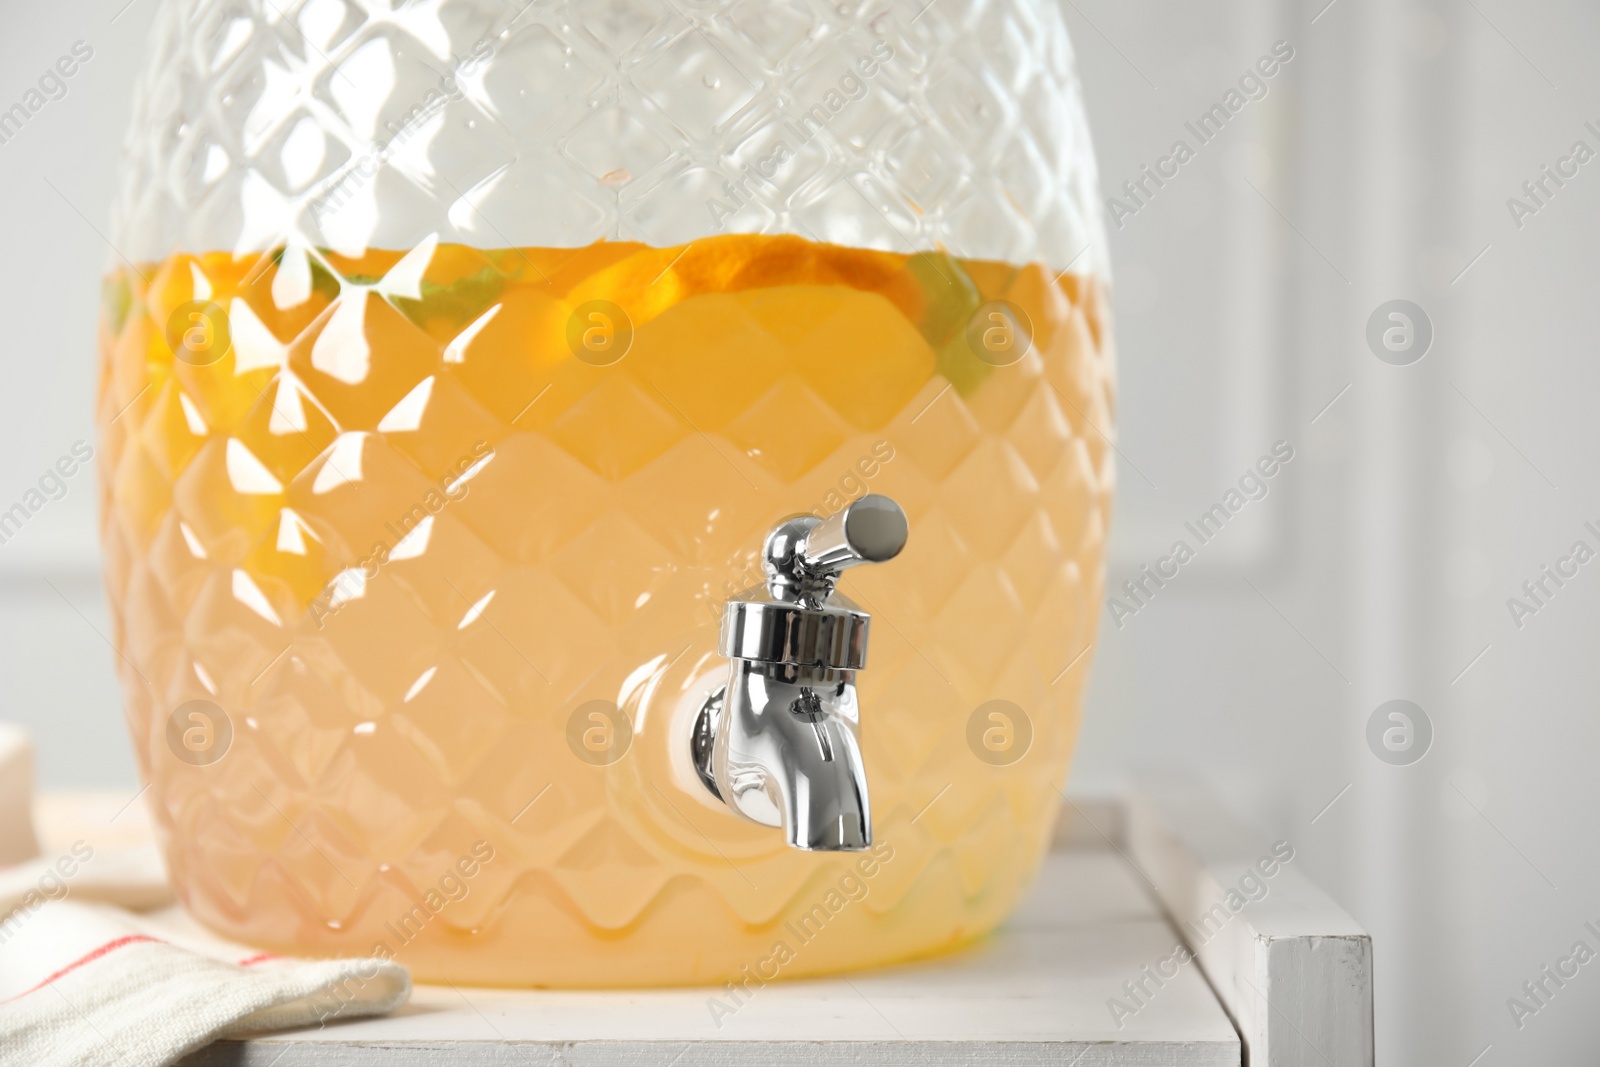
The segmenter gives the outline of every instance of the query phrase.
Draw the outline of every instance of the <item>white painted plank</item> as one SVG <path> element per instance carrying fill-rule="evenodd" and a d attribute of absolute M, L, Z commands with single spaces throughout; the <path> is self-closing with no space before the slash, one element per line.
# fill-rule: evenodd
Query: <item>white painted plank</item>
<path fill-rule="evenodd" d="M 327 1065 L 582 1064 L 1073 1064 L 1079 1067 L 1177 1067 L 1240 1064 L 1239 1038 L 1201 975 L 1192 968 L 1165 986 L 1148 1008 L 1118 1025 L 1106 1007 L 1107 993 L 1171 950 L 1177 936 L 1118 853 L 1107 850 L 1056 852 L 1046 859 L 1034 894 L 999 934 L 961 953 L 929 961 L 832 978 L 769 984 L 718 1026 L 707 1004 L 715 990 L 519 991 L 419 986 L 412 1003 L 395 1016 L 220 1044 L 188 1061 L 191 1066 L 230 1064 L 323 1067 Z M 193 924 L 176 909 L 160 917 L 179 936 L 194 936 Z"/>
<path fill-rule="evenodd" d="M 1147 877 L 1237 1026 L 1253 1067 L 1370 1067 L 1373 1062 L 1372 995 L 1372 948 L 1369 935 L 1293 863 L 1293 842 L 1272 842 L 1241 824 L 1202 790 L 1164 778 L 1140 780 L 1128 799 L 1126 849 L 1136 867 Z"/>
<path fill-rule="evenodd" d="M 460 1067 L 666 1067 L 907 1067 L 1175 1067 L 1219 1063 L 1211 1046 L 1169 1045 L 1095 1045 L 1022 1042 L 979 1046 L 945 1042 L 763 1042 L 717 1043 L 599 1042 L 570 1045 L 486 1042 L 472 1044 L 378 1043 L 284 1047 L 272 1042 L 237 1043 L 224 1041 L 182 1061 L 181 1067 Z M 1229 1063 L 1239 1064 L 1236 1048 Z"/>

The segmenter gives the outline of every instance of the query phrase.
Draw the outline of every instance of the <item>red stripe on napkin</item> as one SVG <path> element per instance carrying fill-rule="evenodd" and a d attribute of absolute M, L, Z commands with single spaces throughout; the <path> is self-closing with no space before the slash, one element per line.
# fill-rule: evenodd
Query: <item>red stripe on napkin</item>
<path fill-rule="evenodd" d="M 55 972 L 33 987 L 3 1001 L 0 1004 L 10 1003 L 41 989 L 53 983 L 71 972 L 128 944 L 143 942 L 156 943 L 166 943 L 159 939 L 140 934 L 135 934 L 114 939 L 101 945 L 79 959 Z"/>

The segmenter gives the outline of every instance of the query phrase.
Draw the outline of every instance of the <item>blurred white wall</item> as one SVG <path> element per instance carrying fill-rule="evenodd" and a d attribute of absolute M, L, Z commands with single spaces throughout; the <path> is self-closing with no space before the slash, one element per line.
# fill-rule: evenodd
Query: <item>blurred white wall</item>
<path fill-rule="evenodd" d="M 0 230 L 8 252 L 0 261 L 0 306 L 5 324 L 0 391 L 0 513 L 18 503 L 78 440 L 94 444 L 95 329 L 101 276 L 109 253 L 103 239 L 132 85 L 155 0 L 140 0 L 117 16 L 122 3 L 0 1 L 0 113 L 19 103 L 78 41 L 93 52 L 63 83 L 65 94 L 48 102 L 20 128 L 0 126 Z M 135 772 L 120 714 L 109 639 L 110 631 L 97 570 L 97 488 L 92 465 L 66 481 L 66 495 L 48 502 L 0 545 L 0 675 L 5 681 L 0 717 L 27 725 L 35 734 L 42 780 L 53 785 L 133 784 Z"/>
<path fill-rule="evenodd" d="M 1579 0 L 1212 0 L 1063 0 L 1077 42 L 1107 195 L 1186 139 L 1196 154 L 1112 231 L 1121 366 L 1119 503 L 1111 575 L 1113 588 L 1158 560 L 1277 441 L 1295 450 L 1254 500 L 1120 628 L 1105 614 L 1073 788 L 1109 791 L 1131 767 L 1179 767 L 1204 779 L 1265 830 L 1292 841 L 1305 864 L 1375 935 L 1380 1064 L 1588 1064 L 1600 1046 L 1600 965 L 1586 966 L 1518 1028 L 1506 1003 L 1581 939 L 1600 949 L 1582 923 L 1600 920 L 1600 866 L 1593 844 L 1600 723 L 1595 711 L 1600 563 L 1585 567 L 1518 629 L 1505 603 L 1581 538 L 1600 550 L 1600 503 L 1596 281 L 1600 279 L 1600 159 L 1585 166 L 1518 228 L 1505 202 L 1582 139 L 1598 151 L 1600 9 Z M 9 347 L 0 399 L 0 511 L 22 496 L 78 439 L 92 440 L 93 331 L 106 216 L 133 75 L 156 0 L 31 4 L 2 0 L 0 106 L 9 106 L 80 39 L 95 50 L 55 99 L 0 148 L 0 217 L 10 254 L 0 265 Z M 87 472 L 0 547 L 0 715 L 34 730 L 46 785 L 134 785 L 95 563 L 95 493 Z M 1368 316 L 1392 298 L 1417 303 L 1433 323 L 1432 349 L 1408 367 L 1380 362 L 1365 341 Z M 1413 700 L 1433 724 L 1431 749 L 1411 766 L 1382 763 L 1367 745 L 1367 718 L 1389 699 Z M 1294 52 L 1225 126 L 1203 146 L 1188 129 L 1281 40 Z"/>
<path fill-rule="evenodd" d="M 1297 452 L 1265 500 L 1248 505 L 1146 609 L 1104 629 L 1074 787 L 1109 787 L 1132 765 L 1183 766 L 1202 776 L 1263 827 L 1296 843 L 1308 868 L 1374 934 L 1380 1064 L 1591 1064 L 1600 1048 L 1600 984 L 1583 969 L 1540 1008 L 1521 988 L 1583 940 L 1600 949 L 1583 922 L 1597 919 L 1595 676 L 1599 584 L 1585 568 L 1516 628 L 1505 603 L 1580 539 L 1600 550 L 1600 503 L 1595 398 L 1600 165 L 1587 164 L 1518 228 L 1505 202 L 1582 139 L 1600 151 L 1600 94 L 1592 54 L 1600 38 L 1600 9 L 1580 3 L 1223 0 L 1217 3 L 1070 0 L 1106 194 L 1149 162 L 1277 39 L 1291 42 L 1296 56 L 1270 86 L 1112 236 L 1122 373 L 1120 507 L 1111 579 L 1120 584 L 1216 499 L 1274 439 L 1291 440 Z M 1380 362 L 1365 339 L 1368 316 L 1393 298 L 1420 304 L 1433 325 L 1432 349 L 1409 367 Z M 1382 763 L 1367 745 L 1367 719 L 1390 699 L 1415 701 L 1432 721 L 1432 748 L 1411 766 Z M 1540 1009 L 1514 1020 L 1508 998 Z"/>

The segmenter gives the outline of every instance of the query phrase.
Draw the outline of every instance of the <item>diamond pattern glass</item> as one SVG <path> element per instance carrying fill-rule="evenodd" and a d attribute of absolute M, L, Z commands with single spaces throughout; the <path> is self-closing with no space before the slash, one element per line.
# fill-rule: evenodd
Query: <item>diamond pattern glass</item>
<path fill-rule="evenodd" d="M 1054 6 L 1029 0 L 816 2 L 167 0 L 136 92 L 100 331 L 103 540 L 128 721 L 181 899 L 199 919 L 227 935 L 293 953 L 393 954 L 424 979 L 511 985 L 603 986 L 765 980 L 872 965 L 952 949 L 993 928 L 1016 902 L 1045 848 L 1074 739 L 1094 629 L 1111 495 L 1112 357 L 1094 167 L 1069 44 Z M 774 520 L 799 510 L 828 515 L 869 490 L 895 497 L 911 517 L 910 547 L 893 563 L 852 573 L 842 588 L 874 615 L 870 662 L 859 678 L 877 850 L 862 856 L 800 853 L 715 804 L 685 772 L 686 717 L 725 668 L 714 651 L 721 600 L 759 578 L 755 555 Z M 1029 718 L 1032 746 L 1003 760 L 974 749 L 973 713 L 999 698 Z M 232 747 L 207 763 L 173 740 L 172 716 L 198 699 L 229 720 Z M 997 300 L 1021 310 L 1032 331 L 1022 359 L 994 361 L 975 348 Z M 627 716 L 626 747 L 611 759 L 579 758 L 594 701 Z M 585 350 L 599 305 L 621 355 Z"/>

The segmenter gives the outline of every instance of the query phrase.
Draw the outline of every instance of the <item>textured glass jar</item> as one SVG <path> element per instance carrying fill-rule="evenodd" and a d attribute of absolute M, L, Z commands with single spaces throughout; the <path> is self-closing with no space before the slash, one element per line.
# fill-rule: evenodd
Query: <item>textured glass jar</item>
<path fill-rule="evenodd" d="M 1067 36 L 1053 3 L 886 3 L 449 0 L 412 4 L 166 0 L 137 90 L 103 310 L 100 402 L 105 558 L 130 726 L 178 893 L 196 917 L 223 934 L 294 953 L 393 954 L 423 978 L 515 985 L 644 985 L 795 976 L 906 959 L 954 947 L 995 926 L 1019 898 L 1046 845 L 1072 748 L 1095 623 L 1111 494 L 1111 349 L 1094 165 Z M 680 723 L 725 668 L 715 649 L 720 603 L 758 578 L 762 535 L 786 513 L 830 514 L 869 490 L 896 498 L 911 517 L 910 545 L 897 561 L 848 575 L 841 588 L 874 614 L 872 653 L 860 680 L 862 739 L 878 845 L 868 854 L 806 854 L 716 804 L 683 772 Z M 1021 324 L 1024 340 L 985 355 L 986 329 Z"/>

